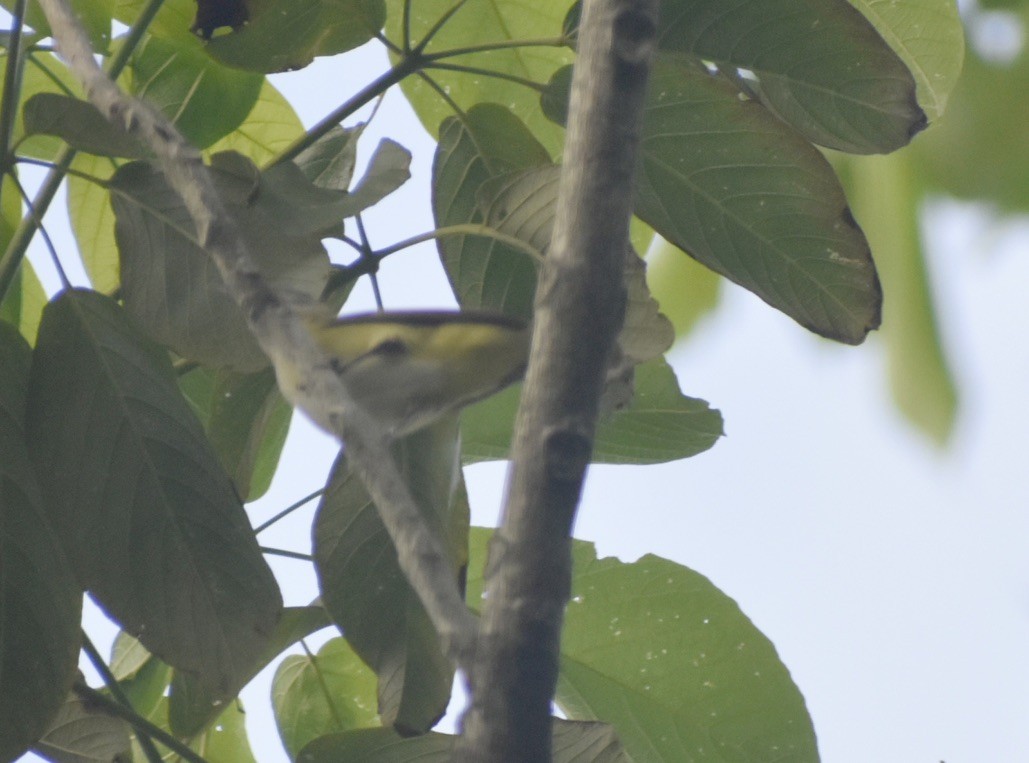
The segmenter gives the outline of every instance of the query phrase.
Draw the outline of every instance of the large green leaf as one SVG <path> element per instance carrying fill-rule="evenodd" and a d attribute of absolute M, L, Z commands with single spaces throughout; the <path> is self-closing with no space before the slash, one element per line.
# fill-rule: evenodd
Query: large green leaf
<path fill-rule="evenodd" d="M 156 16 L 148 27 L 148 33 L 168 39 L 176 39 L 195 38 L 191 28 L 196 13 L 197 3 L 193 0 L 163 0 Z M 114 18 L 127 26 L 131 26 L 146 7 L 150 6 L 150 0 L 115 0 Z"/>
<path fill-rule="evenodd" d="M 146 37 L 134 52 L 130 62 L 130 90 L 134 95 L 144 98 L 162 111 L 174 123 L 187 139 L 199 148 L 205 148 L 235 130 L 246 118 L 256 103 L 263 84 L 263 77 L 220 64 L 207 56 L 202 45 L 193 35 L 168 39 L 151 35 Z"/>
<path fill-rule="evenodd" d="M 704 401 L 684 396 L 680 391 L 673 371 L 664 360 L 656 360 L 637 367 L 633 401 L 628 409 L 616 412 L 599 422 L 592 459 L 596 463 L 654 464 L 690 457 L 710 448 L 723 433 L 721 415 Z M 518 385 L 466 409 L 462 414 L 462 458 L 466 463 L 507 458 L 521 389 Z"/>
<path fill-rule="evenodd" d="M 71 148 L 102 156 L 141 158 L 146 154 L 142 144 L 126 132 L 115 126 L 90 102 L 61 94 L 49 93 L 37 93 L 28 99 L 23 107 L 23 121 L 27 135 L 43 134 L 61 137 Z"/>
<path fill-rule="evenodd" d="M 253 71 L 270 73 L 300 69 L 311 63 L 315 57 L 339 54 L 358 47 L 371 40 L 384 24 L 386 11 L 383 0 L 248 0 L 247 5 L 249 21 L 241 30 L 215 38 L 208 43 L 207 50 L 213 57 L 230 66 Z"/>
<path fill-rule="evenodd" d="M 482 214 L 487 225 L 500 232 L 523 241 L 542 255 L 549 251 L 556 208 L 561 167 L 555 165 L 545 165 L 492 177 L 480 186 L 477 194 Z M 671 324 L 660 312 L 647 287 L 644 263 L 632 249 L 626 251 L 624 275 L 627 299 L 622 330 L 618 337 L 619 348 L 630 361 L 639 363 L 659 357 L 671 346 L 674 336 Z"/>
<path fill-rule="evenodd" d="M 166 355 L 140 337 L 117 304 L 93 291 L 64 292 L 45 310 L 30 377 L 26 430 L 36 468 L 48 477 L 43 485 L 49 516 L 80 580 L 110 616 L 165 662 L 194 675 L 222 699 L 234 696 L 254 659 L 263 652 L 282 608 L 278 587 L 259 550 L 247 517 L 199 424 L 178 390 Z"/>
<path fill-rule="evenodd" d="M 312 182 L 320 187 L 343 191 L 349 190 L 356 166 L 358 141 L 363 131 L 363 125 L 347 128 L 336 125 L 297 156 L 295 162 Z"/>
<path fill-rule="evenodd" d="M 953 432 L 958 404 L 956 385 L 949 368 L 937 326 L 936 315 L 918 224 L 920 201 L 913 163 L 908 153 L 885 157 L 871 157 L 848 161 L 848 193 L 874 246 L 888 301 L 889 319 L 884 323 L 882 334 L 888 351 L 889 377 L 895 402 L 905 416 L 939 445 L 945 444 Z"/>
<path fill-rule="evenodd" d="M 218 717 L 224 698 L 211 691 L 210 685 L 190 674 L 176 671 L 171 681 L 171 689 L 167 707 L 168 726 L 179 736 L 193 736 L 210 726 L 211 722 Z M 283 609 L 282 614 L 262 653 L 255 656 L 240 678 L 240 687 L 248 683 L 283 651 L 298 641 L 317 631 L 330 626 L 331 622 L 325 609 L 317 605 L 302 607 L 288 607 Z"/>
<path fill-rule="evenodd" d="M 111 180 L 112 202 L 117 219 L 116 232 L 121 258 L 122 295 L 127 309 L 150 336 L 182 356 L 218 368 L 229 368 L 245 374 L 266 367 L 269 363 L 249 331 L 244 316 L 228 294 L 208 255 L 197 245 L 192 221 L 180 197 L 169 187 L 161 173 L 143 162 L 121 166 Z M 277 288 L 319 297 L 330 273 L 329 260 L 321 240 L 341 218 L 345 194 L 317 188 L 291 163 L 282 163 L 262 172 L 238 154 L 219 154 L 212 160 L 211 175 L 229 212 L 233 214 L 251 253 L 263 273 Z"/>
<path fill-rule="evenodd" d="M 689 257 L 684 257 L 678 248 L 661 238 L 647 253 L 647 282 L 662 311 L 673 324 L 677 341 L 681 341 L 692 333 L 704 317 L 711 313 L 718 306 L 723 280 L 721 276 Z"/>
<path fill-rule="evenodd" d="M 915 82 L 910 71 L 865 18 L 845 0 L 685 0 L 669 0 L 663 4 L 659 45 L 662 50 L 688 54 L 733 70 L 740 68 L 758 77 L 760 97 L 767 106 L 813 141 L 832 148 L 857 153 L 886 153 L 907 144 L 913 135 L 926 126 L 926 118 L 916 101 Z"/>
<path fill-rule="evenodd" d="M 0 320 L 0 454 L 0 584 L 0 761 L 14 760 L 44 733 L 68 694 L 75 675 L 80 635 L 81 592 L 46 514 L 39 484 L 29 456 L 23 429 L 30 360 L 30 348 L 14 327 Z"/>
<path fill-rule="evenodd" d="M 404 733 L 424 733 L 440 719 L 450 698 L 454 670 L 442 652 L 434 628 L 398 565 L 395 549 L 364 486 L 342 455 L 335 465 L 314 524 L 314 554 L 323 602 L 360 658 L 375 671 L 379 679 L 378 700 L 382 723 Z M 455 493 L 457 463 L 456 422 L 449 417 L 397 442 L 394 452 L 407 484 L 432 529 L 445 538 L 452 531 L 450 515 Z M 455 578 L 460 560 L 455 560 Z"/>
<path fill-rule="evenodd" d="M 958 84 L 949 101 L 945 117 L 911 146 L 917 160 L 917 179 L 932 190 L 963 198 L 987 201 L 1006 211 L 1029 212 L 1029 151 L 1025 150 L 1024 131 L 1015 127 L 1029 122 L 1029 98 L 1024 97 L 1029 90 L 1029 45 L 1023 45 L 1019 54 L 1009 62 L 990 62 L 977 55 L 968 55 Z M 1029 30 L 1029 4 L 1022 2 L 1012 23 Z"/>
<path fill-rule="evenodd" d="M 455 737 L 434 732 L 414 738 L 403 738 L 391 729 L 359 729 L 343 733 L 327 735 L 315 740 L 303 748 L 298 759 L 310 763 L 335 763 L 343 760 L 367 763 L 450 763 Z M 553 763 L 629 763 L 629 759 L 610 726 L 604 723 L 571 721 L 554 719 L 552 753 Z"/>
<path fill-rule="evenodd" d="M 197 367 L 180 379 L 180 386 L 203 424 L 208 436 L 224 467 L 232 479 L 240 496 L 247 502 L 255 500 L 266 492 L 277 467 L 292 415 L 292 408 L 279 393 L 273 370 L 269 368 L 251 374 Z"/>
<path fill-rule="evenodd" d="M 50 53 L 35 51 L 26 60 L 22 68 L 21 101 L 26 101 L 36 94 L 46 93 L 79 96 L 81 89 L 76 79 L 62 62 L 54 55 Z M 13 142 L 18 146 L 18 154 L 51 161 L 64 144 L 60 139 L 47 135 L 26 136 L 23 119 L 17 118 L 13 126 Z M 0 63 L 6 66 L 6 50 L 0 54 Z M 0 92 L 4 84 L 0 81 Z"/>
<path fill-rule="evenodd" d="M 211 155 L 227 151 L 234 151 L 245 156 L 259 166 L 263 166 L 305 132 L 302 123 L 290 104 L 272 84 L 265 79 L 253 108 L 243 123 L 234 131 L 208 148 Z"/>
<path fill-rule="evenodd" d="M 374 205 L 396 190 L 410 178 L 411 153 L 400 144 L 388 139 L 382 139 L 370 159 L 365 175 L 350 190 L 347 196 L 346 217 L 353 216 Z"/>
<path fill-rule="evenodd" d="M 651 554 L 630 565 L 613 558 L 598 559 L 593 544 L 575 540 L 572 597 L 565 614 L 557 702 L 570 719 L 601 719 L 613 725 L 631 761 L 814 761 L 818 759 L 814 732 L 802 697 L 768 639 L 756 629 L 731 599 L 697 572 Z M 489 531 L 474 528 L 467 599 L 474 606 L 480 605 Z"/>
<path fill-rule="evenodd" d="M 547 152 L 523 123 L 504 107 L 487 104 L 474 106 L 462 120 L 450 119 L 443 124 L 433 166 L 433 209 L 437 227 L 484 222 L 478 195 L 480 187 L 488 180 L 512 171 L 550 164 Z M 443 263 L 459 303 L 466 308 L 484 308 L 523 318 L 531 316 L 536 279 L 536 265 L 526 254 L 488 237 L 462 235 L 439 238 L 438 245 Z"/>
<path fill-rule="evenodd" d="M 315 654 L 288 656 L 277 668 L 272 685 L 272 700 L 280 736 L 286 749 L 294 760 L 307 743 L 324 735 L 377 725 L 376 688 L 375 674 L 359 659 L 345 639 L 336 638 L 329 641 Z"/>
<path fill-rule="evenodd" d="M 852 216 L 839 183 L 827 161 L 809 143 L 755 102 L 740 99 L 731 85 L 683 62 L 666 60 L 654 68 L 646 110 L 636 208 L 638 215 L 661 235 L 709 267 L 740 284 L 816 333 L 848 343 L 857 344 L 880 323 L 881 292 L 867 241 Z"/>
<path fill-rule="evenodd" d="M 130 727 L 125 720 L 108 714 L 88 701 L 71 694 L 67 698 L 45 734 L 33 747 L 34 751 L 54 763 L 110 763 L 114 761 L 130 760 Z"/>
<path fill-rule="evenodd" d="M 507 76 L 545 84 L 557 69 L 571 62 L 573 53 L 559 43 L 563 20 L 573 0 L 527 0 L 517 3 L 500 3 L 493 0 L 468 0 L 443 26 L 427 48 L 429 54 L 473 46 L 488 46 L 491 42 L 509 46 L 512 41 L 551 39 L 556 43 L 551 46 L 506 47 L 464 55 L 445 61 L 498 73 L 496 77 L 474 72 L 428 71 L 432 79 L 464 112 L 482 103 L 504 104 L 524 123 L 553 157 L 560 153 L 563 143 L 563 131 L 548 122 L 540 110 L 536 90 L 503 78 Z M 443 129 L 441 122 L 454 114 L 452 106 L 432 87 L 419 77 L 407 77 L 401 87 L 428 133 L 442 137 Z M 454 4 L 451 0 L 419 0 L 410 6 L 411 40 L 415 45 Z M 386 32 L 391 41 L 399 45 L 403 38 L 401 29 L 403 0 L 390 0 Z"/>
<path fill-rule="evenodd" d="M 107 188 L 102 183 L 111 177 L 118 165 L 110 158 L 81 154 L 77 154 L 71 167 L 77 172 L 67 178 L 67 202 L 70 221 L 85 269 L 95 290 L 108 294 L 114 293 L 119 284 L 119 258 L 114 232 L 115 218 Z"/>
<path fill-rule="evenodd" d="M 31 263 L 23 259 L 16 272 L 14 278 L 0 301 L 0 319 L 18 328 L 21 334 L 30 344 L 34 344 L 43 307 L 47 301 L 47 297 Z M 0 183 L 0 250 L 5 251 L 21 221 L 22 213 L 22 202 L 16 185 L 10 175 L 4 175 Z"/>
<path fill-rule="evenodd" d="M 955 0 L 905 0 L 901 3 L 890 0 L 847 0 L 866 17 L 911 71 L 917 84 L 918 101 L 932 123 L 944 112 L 950 94 L 958 81 L 964 56 L 964 34 L 961 20 Z"/>

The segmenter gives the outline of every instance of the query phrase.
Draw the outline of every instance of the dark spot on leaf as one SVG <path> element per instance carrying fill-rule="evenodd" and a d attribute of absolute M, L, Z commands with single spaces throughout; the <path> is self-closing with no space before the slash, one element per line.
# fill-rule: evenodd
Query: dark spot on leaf
<path fill-rule="evenodd" d="M 206 40 L 210 40 L 215 30 L 224 27 L 231 27 L 233 31 L 237 31 L 244 26 L 249 19 L 249 14 L 244 0 L 197 0 L 198 5 L 194 22 L 190 30 Z"/>

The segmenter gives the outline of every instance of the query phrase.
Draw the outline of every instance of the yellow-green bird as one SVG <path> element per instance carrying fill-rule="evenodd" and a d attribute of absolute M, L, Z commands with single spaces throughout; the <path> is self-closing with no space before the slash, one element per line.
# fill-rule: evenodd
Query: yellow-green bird
<path fill-rule="evenodd" d="M 312 318 L 308 324 L 316 341 L 333 360 L 333 365 L 355 402 L 396 437 L 408 434 L 449 413 L 491 395 L 523 377 L 528 354 L 530 331 L 524 323 L 502 315 L 480 312 L 427 311 L 375 313 L 326 321 Z"/>

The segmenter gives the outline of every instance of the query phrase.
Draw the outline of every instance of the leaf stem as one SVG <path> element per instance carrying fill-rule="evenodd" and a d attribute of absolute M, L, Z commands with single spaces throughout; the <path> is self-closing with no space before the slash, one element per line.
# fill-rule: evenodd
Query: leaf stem
<path fill-rule="evenodd" d="M 333 700 L 333 696 L 323 674 L 316 655 L 311 652 L 307 644 L 305 639 L 300 639 L 300 644 L 310 662 L 327 705 L 338 730 L 342 732 L 346 730 L 335 704 Z"/>
<path fill-rule="evenodd" d="M 420 53 L 424 50 L 435 36 L 445 25 L 463 6 L 467 0 L 457 0 L 452 6 L 438 18 L 423 38 L 415 47 L 415 52 Z"/>
<path fill-rule="evenodd" d="M 546 90 L 546 85 L 520 76 L 486 68 L 460 64 L 440 63 L 427 64 L 424 68 L 429 69 L 450 71 L 487 76 L 516 83 L 541 93 Z"/>
<path fill-rule="evenodd" d="M 324 494 L 326 488 L 320 488 L 296 502 L 287 507 L 254 529 L 255 534 L 258 534 L 316 498 Z"/>
<path fill-rule="evenodd" d="M 341 122 L 359 109 L 421 67 L 424 59 L 418 54 L 409 54 L 396 65 L 378 77 L 330 113 L 289 146 L 268 164 L 269 166 L 292 160 Z"/>
<path fill-rule="evenodd" d="M 135 713 L 134 708 L 107 664 L 85 631 L 82 630 L 82 648 L 93 666 L 100 675 L 106 686 L 115 700 L 127 709 Z M 162 759 L 149 734 L 136 729 L 138 742 L 150 763 L 161 763 Z"/>
<path fill-rule="evenodd" d="M 438 61 L 443 59 L 483 52 L 530 47 L 563 47 L 568 45 L 569 39 L 563 37 L 555 37 L 498 41 L 423 54 L 423 59 L 430 62 Z"/>
<path fill-rule="evenodd" d="M 28 0 L 16 0 L 13 11 L 12 26 L 7 47 L 7 60 L 5 68 L 2 100 L 0 100 L 0 151 L 2 151 L 2 164 L 0 171 L 6 173 L 12 164 L 10 154 L 14 123 L 20 91 L 21 43 L 25 10 Z"/>
<path fill-rule="evenodd" d="M 375 252 L 376 259 L 380 259 L 406 248 L 431 240 L 452 236 L 463 235 L 470 235 L 491 238 L 501 243 L 508 245 L 533 258 L 536 263 L 542 262 L 543 256 L 541 252 L 524 241 L 483 224 L 466 223 L 439 228 L 404 240 Z"/>
<path fill-rule="evenodd" d="M 412 0 L 404 0 L 402 11 L 402 19 L 401 23 L 402 33 L 402 51 L 404 55 L 408 55 L 411 51 L 410 38 L 410 13 Z"/>
<path fill-rule="evenodd" d="M 309 554 L 305 554 L 277 548 L 261 546 L 259 547 L 261 552 L 266 554 L 280 556 L 293 559 L 310 562 L 313 562 L 313 556 Z"/>
<path fill-rule="evenodd" d="M 166 746 L 177 755 L 191 763 L 209 763 L 206 759 L 199 755 L 166 731 L 143 718 L 134 711 L 93 688 L 80 681 L 76 681 L 73 687 L 73 691 L 84 700 L 90 703 L 101 706 L 105 711 L 128 722 L 141 736 L 144 734 Z"/>

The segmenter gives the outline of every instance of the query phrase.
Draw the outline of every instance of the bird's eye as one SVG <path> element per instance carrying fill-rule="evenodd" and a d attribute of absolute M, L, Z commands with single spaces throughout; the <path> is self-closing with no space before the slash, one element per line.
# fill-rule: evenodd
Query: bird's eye
<path fill-rule="evenodd" d="M 393 357 L 401 356 L 408 353 L 409 348 L 405 342 L 398 338 L 391 338 L 378 343 L 370 352 L 370 354 Z"/>

